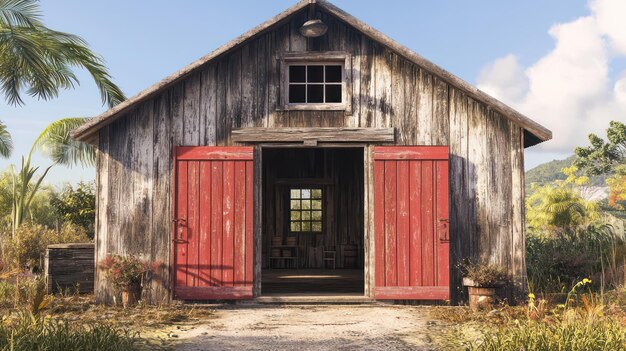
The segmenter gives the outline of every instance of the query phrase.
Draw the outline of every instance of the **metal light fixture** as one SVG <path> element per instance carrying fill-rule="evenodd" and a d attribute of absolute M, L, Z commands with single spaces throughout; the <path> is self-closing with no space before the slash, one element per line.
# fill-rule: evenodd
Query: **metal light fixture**
<path fill-rule="evenodd" d="M 300 33 L 304 36 L 310 38 L 314 38 L 322 36 L 328 31 L 328 26 L 319 19 L 313 19 L 304 23 L 300 29 Z"/>

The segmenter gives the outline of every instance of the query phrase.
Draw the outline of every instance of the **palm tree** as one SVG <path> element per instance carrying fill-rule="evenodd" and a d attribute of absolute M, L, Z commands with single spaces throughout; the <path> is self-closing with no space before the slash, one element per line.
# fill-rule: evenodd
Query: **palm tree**
<path fill-rule="evenodd" d="M 96 152 L 94 146 L 71 139 L 70 134 L 71 130 L 84 123 L 87 118 L 63 118 L 52 123 L 42 131 L 33 144 L 26 157 L 22 156 L 21 167 L 18 172 L 12 171 L 13 184 L 12 189 L 12 232 L 14 236 L 16 230 L 27 216 L 33 199 L 39 190 L 44 179 L 52 167 L 56 165 L 72 166 L 77 164 L 88 166 L 94 166 Z M 37 177 L 35 176 L 39 168 L 31 165 L 32 153 L 37 150 L 51 158 L 53 164 L 44 169 L 43 173 Z"/>
<path fill-rule="evenodd" d="M 72 69 L 77 67 L 86 69 L 91 75 L 99 89 L 103 102 L 112 107 L 124 100 L 124 93 L 111 81 L 111 77 L 104 65 L 102 58 L 91 51 L 85 41 L 78 36 L 53 30 L 45 27 L 41 21 L 40 7 L 37 0 L 0 0 L 0 90 L 9 104 L 22 106 L 23 102 L 21 95 L 24 92 L 31 96 L 46 100 L 58 96 L 59 90 L 74 88 L 79 82 Z"/>

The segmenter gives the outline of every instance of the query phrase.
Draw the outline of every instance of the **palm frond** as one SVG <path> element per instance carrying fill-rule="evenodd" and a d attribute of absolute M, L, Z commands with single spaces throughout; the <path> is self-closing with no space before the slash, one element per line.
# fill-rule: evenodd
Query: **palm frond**
<path fill-rule="evenodd" d="M 47 100 L 58 96 L 60 89 L 72 89 L 79 83 L 71 68 L 84 68 L 89 72 L 100 91 L 102 101 L 111 108 L 126 99 L 120 88 L 112 82 L 112 78 L 105 67 L 102 59 L 88 48 L 87 42 L 78 36 L 49 29 L 36 20 L 37 16 L 32 15 L 33 11 L 38 11 L 38 2 L 31 0 L 0 0 L 0 90 L 4 95 L 9 104 L 16 105 L 24 104 L 20 94 L 24 91 L 29 95 L 40 99 Z M 14 12 L 19 14 L 23 12 L 26 19 L 20 21 L 15 19 Z M 2 11 L 3 4 L 6 11 L 4 20 Z M 13 25 L 2 24 L 5 20 L 9 21 Z M 16 11 L 11 12 L 10 9 L 22 9 L 22 12 Z"/>
<path fill-rule="evenodd" d="M 93 146 L 79 141 L 73 140 L 70 136 L 71 131 L 89 119 L 86 118 L 65 118 L 54 122 L 44 129 L 35 142 L 35 146 L 43 153 L 49 157 L 56 163 L 68 166 L 79 164 L 86 166 L 92 166 L 95 164 L 96 152 Z"/>
<path fill-rule="evenodd" d="M 7 158 L 11 155 L 13 148 L 13 143 L 11 135 L 8 130 L 6 124 L 0 121 L 0 156 Z"/>
<path fill-rule="evenodd" d="M 38 1 L 34 0 L 0 0 L 0 25 L 8 27 L 23 26 L 35 26 L 41 24 L 40 20 L 41 16 Z"/>

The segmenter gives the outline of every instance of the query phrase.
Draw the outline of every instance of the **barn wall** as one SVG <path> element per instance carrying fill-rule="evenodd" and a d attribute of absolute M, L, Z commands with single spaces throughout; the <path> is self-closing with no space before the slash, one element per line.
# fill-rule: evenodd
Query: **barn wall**
<path fill-rule="evenodd" d="M 328 34 L 318 39 L 306 39 L 298 34 L 298 29 L 307 17 L 305 10 L 240 47 L 218 58 L 100 131 L 99 138 L 96 260 L 109 253 L 133 253 L 170 264 L 172 148 L 177 145 L 232 145 L 230 133 L 233 128 L 254 127 L 395 127 L 397 145 L 450 145 L 452 265 L 461 257 L 472 257 L 505 264 L 515 276 L 520 288 L 525 280 L 523 206 L 523 149 L 521 128 L 419 67 L 339 21 L 322 12 L 322 20 L 329 25 Z M 352 56 L 352 111 L 282 111 L 279 105 L 281 90 L 279 52 L 306 51 L 348 51 Z M 166 266 L 159 281 L 154 281 L 145 296 L 151 303 L 167 302 L 169 298 L 169 272 Z M 111 301 L 111 294 L 99 271 L 96 278 L 96 291 L 99 301 Z M 453 283 L 460 292 L 460 277 L 453 268 Z"/>

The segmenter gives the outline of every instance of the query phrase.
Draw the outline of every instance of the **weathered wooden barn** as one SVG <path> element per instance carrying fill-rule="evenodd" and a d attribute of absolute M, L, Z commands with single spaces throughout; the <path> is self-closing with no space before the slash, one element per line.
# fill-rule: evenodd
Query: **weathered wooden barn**
<path fill-rule="evenodd" d="M 166 263 L 160 280 L 153 280 L 145 296 L 153 303 L 183 300 L 241 299 L 277 295 L 322 294 L 362 296 L 373 300 L 457 300 L 462 290 L 458 264 L 465 257 L 504 265 L 514 279 L 509 291 L 525 289 L 524 149 L 550 139 L 552 132 L 323 0 L 305 0 L 74 130 L 73 138 L 97 145 L 97 199 L 96 262 L 108 254 L 132 254 Z M 98 301 L 111 301 L 111 286 L 97 270 L 95 288 Z"/>

